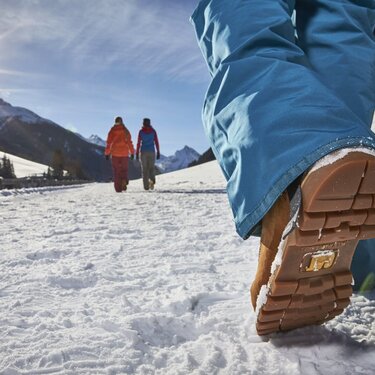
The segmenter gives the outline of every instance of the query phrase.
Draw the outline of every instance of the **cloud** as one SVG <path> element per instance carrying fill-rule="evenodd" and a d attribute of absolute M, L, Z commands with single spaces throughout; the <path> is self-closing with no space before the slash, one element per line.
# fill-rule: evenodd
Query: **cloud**
<path fill-rule="evenodd" d="M 18 89 L 12 88 L 1 88 L 0 86 L 0 98 L 11 98 L 13 94 L 20 94 L 25 93 L 31 95 L 29 94 L 34 94 L 40 90 L 30 89 Z"/>
<path fill-rule="evenodd" d="M 1 69 L 0 67 L 0 75 L 6 75 L 19 76 L 26 75 L 26 73 L 21 71 L 10 70 L 6 69 Z"/>
<path fill-rule="evenodd" d="M 185 1 L 157 0 L 153 1 L 143 0 L 56 0 L 52 1 L 42 0 L 3 0 L 0 16 L 0 51 L 19 48 L 18 53 L 22 54 L 22 47 L 41 46 L 44 51 L 50 51 L 58 59 L 72 65 L 72 69 L 85 69 L 89 71 L 105 71 L 111 69 L 134 71 L 140 74 L 158 74 L 165 77 L 186 82 L 201 82 L 203 77 L 209 77 L 195 40 L 193 29 L 188 20 L 191 10 Z"/>
<path fill-rule="evenodd" d="M 32 78 L 39 79 L 46 78 L 47 76 L 43 74 L 19 70 L 4 69 L 0 68 L 0 77 L 3 76 L 10 76 L 24 78 Z"/>
<path fill-rule="evenodd" d="M 2 98 L 9 99 L 11 96 L 12 91 L 7 89 L 1 89 L 0 87 L 0 98 Z"/>

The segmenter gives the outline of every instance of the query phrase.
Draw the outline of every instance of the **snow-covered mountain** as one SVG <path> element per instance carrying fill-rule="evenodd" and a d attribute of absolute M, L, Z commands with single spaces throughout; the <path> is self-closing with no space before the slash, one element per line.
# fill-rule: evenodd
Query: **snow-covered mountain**
<path fill-rule="evenodd" d="M 15 175 L 19 178 L 37 175 L 41 175 L 47 172 L 49 166 L 42 164 L 38 163 L 25 159 L 19 157 L 14 155 L 5 153 L 0 151 L 0 158 L 3 158 L 4 154 L 12 162 L 14 169 Z"/>
<path fill-rule="evenodd" d="M 161 155 L 161 158 L 156 163 L 157 166 L 163 173 L 170 172 L 182 169 L 187 168 L 189 164 L 199 158 L 200 154 L 192 148 L 186 145 L 183 149 L 179 150 L 172 156 L 167 156 Z"/>
<path fill-rule="evenodd" d="M 174 155 L 169 156 L 161 155 L 160 160 L 156 161 L 156 165 L 161 172 L 164 173 L 175 171 L 186 168 L 193 162 L 197 160 L 200 156 L 200 154 L 192 148 L 186 145 L 183 149 L 176 151 Z M 106 141 L 97 135 L 94 134 L 87 138 L 77 133 L 76 134 L 88 142 L 102 147 L 106 147 Z"/>
<path fill-rule="evenodd" d="M 90 142 L 90 143 L 101 146 L 101 147 L 105 147 L 106 145 L 106 141 L 105 141 L 100 137 L 97 135 L 92 134 L 89 138 L 86 139 Z"/>
<path fill-rule="evenodd" d="M 33 112 L 27 109 L 20 107 L 16 107 L 6 102 L 0 98 L 0 129 L 8 119 L 18 119 L 26 123 L 36 123 L 40 121 L 50 121 L 45 119 L 44 119 Z"/>
<path fill-rule="evenodd" d="M 155 162 L 160 171 L 163 173 L 175 171 L 186 168 L 194 161 L 196 161 L 200 156 L 200 154 L 192 148 L 186 145 L 183 149 L 176 151 L 174 155 L 169 156 L 161 155 L 161 159 Z M 103 147 L 107 146 L 106 145 L 106 141 L 97 135 L 94 134 L 87 138 L 80 136 L 84 139 L 90 143 Z"/>
<path fill-rule="evenodd" d="M 63 151 L 65 162 L 73 168 L 81 168 L 86 176 L 92 180 L 101 181 L 106 181 L 112 177 L 112 169 L 110 163 L 104 159 L 104 148 L 77 134 L 49 120 L 45 119 L 31 111 L 27 109 L 13 106 L 0 98 L 0 149 L 8 154 L 16 155 L 22 158 L 46 165 L 50 164 L 55 151 L 58 150 Z M 129 173 L 130 179 L 138 178 L 141 174 L 139 164 L 135 162 L 131 162 L 129 168 Z"/>
<path fill-rule="evenodd" d="M 98 145 L 96 146 L 104 147 L 106 146 L 106 142 L 100 137 L 98 135 L 94 135 L 94 134 L 87 138 L 82 135 L 81 134 L 76 132 L 75 134 L 81 138 L 83 140 L 91 144 Z"/>

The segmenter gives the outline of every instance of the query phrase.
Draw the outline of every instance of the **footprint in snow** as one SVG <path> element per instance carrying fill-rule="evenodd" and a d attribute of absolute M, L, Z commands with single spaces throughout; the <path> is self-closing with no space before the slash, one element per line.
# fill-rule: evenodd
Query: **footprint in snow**
<path fill-rule="evenodd" d="M 93 287 L 97 284 L 97 276 L 93 274 L 85 276 L 79 277 L 73 277 L 53 276 L 49 276 L 46 281 L 52 286 L 59 287 L 65 289 L 76 289 L 76 290 Z"/>

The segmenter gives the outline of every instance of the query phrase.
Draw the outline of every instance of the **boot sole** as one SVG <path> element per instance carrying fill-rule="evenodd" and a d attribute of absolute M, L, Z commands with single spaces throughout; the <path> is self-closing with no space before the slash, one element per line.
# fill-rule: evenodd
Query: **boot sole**
<path fill-rule="evenodd" d="M 302 205 L 299 212 L 298 224 L 281 245 L 282 253 L 273 266 L 273 271 L 268 283 L 268 290 L 263 304 L 260 308 L 257 318 L 256 328 L 259 335 L 264 335 L 279 331 L 285 331 L 309 325 L 322 324 L 342 313 L 349 303 L 352 292 L 352 276 L 350 269 L 352 258 L 359 240 L 375 238 L 375 157 L 361 152 L 351 152 L 342 159 L 311 172 L 305 177 L 301 185 L 302 195 Z"/>

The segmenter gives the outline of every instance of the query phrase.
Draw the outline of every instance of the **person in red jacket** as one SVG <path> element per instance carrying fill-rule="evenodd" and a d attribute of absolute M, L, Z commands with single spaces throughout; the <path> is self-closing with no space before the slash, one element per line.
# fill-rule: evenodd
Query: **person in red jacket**
<path fill-rule="evenodd" d="M 125 126 L 121 117 L 116 117 L 114 126 L 111 129 L 108 135 L 105 152 L 106 159 L 109 160 L 110 156 L 112 157 L 112 162 L 114 181 L 114 187 L 116 192 L 126 191 L 129 180 L 128 179 L 128 173 L 129 155 L 132 160 L 134 159 L 134 148 L 129 130 Z"/>
<path fill-rule="evenodd" d="M 151 120 L 148 118 L 143 118 L 143 128 L 139 131 L 138 138 L 136 154 L 137 160 L 139 160 L 139 151 L 141 154 L 141 160 L 143 183 L 145 190 L 153 190 L 156 181 L 155 176 L 155 155 L 158 160 L 160 157 L 160 148 L 157 134 L 155 130 L 151 125 Z M 155 153 L 155 146 L 156 148 L 156 156 Z"/>

